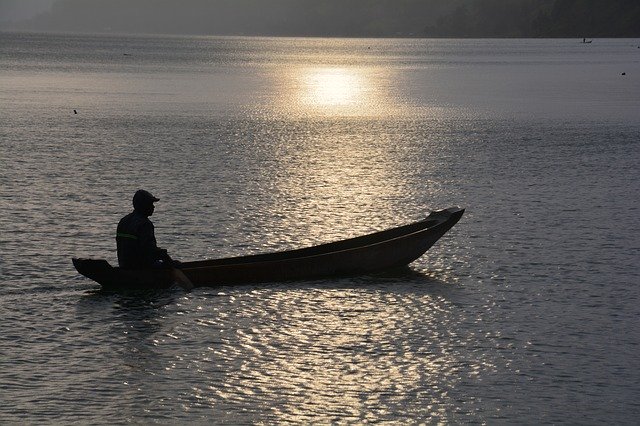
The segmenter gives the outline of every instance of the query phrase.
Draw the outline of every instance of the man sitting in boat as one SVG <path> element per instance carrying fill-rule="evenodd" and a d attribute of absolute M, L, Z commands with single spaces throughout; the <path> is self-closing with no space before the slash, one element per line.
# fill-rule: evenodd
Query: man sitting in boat
<path fill-rule="evenodd" d="M 118 262 L 120 267 L 132 269 L 159 268 L 173 266 L 174 261 L 170 258 L 166 250 L 158 247 L 156 241 L 153 224 L 148 217 L 153 214 L 155 207 L 153 203 L 160 200 L 147 191 L 139 190 L 134 194 L 133 201 L 134 211 L 122 218 L 117 227 L 116 237 Z"/>

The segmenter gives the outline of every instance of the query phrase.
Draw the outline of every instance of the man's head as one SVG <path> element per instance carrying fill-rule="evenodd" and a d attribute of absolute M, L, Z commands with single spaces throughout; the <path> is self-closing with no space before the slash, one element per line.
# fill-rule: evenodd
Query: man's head
<path fill-rule="evenodd" d="M 151 216 L 154 211 L 154 207 L 153 203 L 160 200 L 147 191 L 140 189 L 134 195 L 133 200 L 133 204 L 134 210 L 146 216 Z"/>

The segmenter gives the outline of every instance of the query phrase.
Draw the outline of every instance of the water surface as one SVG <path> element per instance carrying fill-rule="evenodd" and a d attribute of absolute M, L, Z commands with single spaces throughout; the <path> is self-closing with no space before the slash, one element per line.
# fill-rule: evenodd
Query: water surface
<path fill-rule="evenodd" d="M 0 37 L 0 293 L 0 420 L 7 422 L 145 423 L 154 421 L 275 422 L 401 422 L 634 423 L 640 413 L 638 305 L 639 210 L 640 59 L 637 40 L 597 40 L 587 46 L 572 40 L 360 40 L 55 35 L 2 33 Z M 354 236 L 420 219 L 432 209 L 461 205 L 468 210 L 459 224 L 409 269 L 376 276 L 200 289 L 187 294 L 179 290 L 132 295 L 104 294 L 73 270 L 70 257 L 103 257 L 115 264 L 115 223 L 129 211 L 132 193 L 142 186 L 161 198 L 153 217 L 159 242 L 179 259 L 192 260 L 294 248 Z"/>

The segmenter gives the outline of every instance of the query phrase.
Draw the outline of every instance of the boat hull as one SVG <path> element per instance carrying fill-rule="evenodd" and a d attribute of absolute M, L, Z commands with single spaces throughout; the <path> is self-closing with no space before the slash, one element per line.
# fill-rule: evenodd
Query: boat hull
<path fill-rule="evenodd" d="M 364 236 L 302 249 L 272 253 L 183 263 L 180 269 L 196 287 L 312 279 L 335 276 L 356 275 L 377 272 L 409 264 L 421 256 L 452 227 L 457 224 L 465 209 L 451 208 L 431 213 L 427 218 L 419 222 Z M 72 259 L 79 273 L 99 283 L 103 289 L 132 289 L 165 288 L 175 284 L 174 271 L 170 269 L 129 270 L 111 266 L 106 260 L 86 259 Z"/>

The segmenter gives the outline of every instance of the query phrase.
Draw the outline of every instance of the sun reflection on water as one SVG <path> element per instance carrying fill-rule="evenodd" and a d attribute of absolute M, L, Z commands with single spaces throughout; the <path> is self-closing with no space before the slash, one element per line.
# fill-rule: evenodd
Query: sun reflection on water
<path fill-rule="evenodd" d="M 303 78 L 306 85 L 307 93 L 303 96 L 303 100 L 306 104 L 325 107 L 332 107 L 352 105 L 356 104 L 362 98 L 365 93 L 366 80 L 362 74 L 351 72 L 343 68 L 320 68 L 313 69 L 303 74 Z"/>
<path fill-rule="evenodd" d="M 213 404 L 225 401 L 232 403 L 248 399 L 258 405 L 268 404 L 269 418 L 277 422 L 331 422 L 340 419 L 354 422 L 377 421 L 394 417 L 394 407 L 405 406 L 406 414 L 433 420 L 443 419 L 443 409 L 452 403 L 448 394 L 456 385 L 456 370 L 461 364 L 473 364 L 474 368 L 484 368 L 475 360 L 462 360 L 455 350 L 459 338 L 452 334 L 457 320 L 448 301 L 431 295 L 360 290 L 354 288 L 280 291 L 260 294 L 269 307 L 265 312 L 253 311 L 248 316 L 261 316 L 263 321 L 259 326 L 253 323 L 250 329 L 236 330 L 234 343 L 229 349 L 234 350 L 233 359 L 242 363 L 227 371 L 225 384 L 206 391 Z M 425 401 L 425 406 L 413 406 L 406 403 L 417 398 Z M 229 355 L 218 350 L 216 355 L 225 357 Z M 400 303 L 398 298 L 406 299 L 411 303 Z"/>
<path fill-rule="evenodd" d="M 272 177 L 273 185 L 273 210 L 282 214 L 282 226 L 286 227 L 285 235 L 292 235 L 299 246 L 325 241 L 342 239 L 382 229 L 398 222 L 398 212 L 394 202 L 404 183 L 401 178 L 390 169 L 390 161 L 384 157 L 384 147 L 374 147 L 363 141 L 342 138 L 338 128 L 331 138 L 310 138 L 289 154 L 276 175 Z M 293 204 L 288 200 L 297 200 Z M 377 212 L 372 216 L 371 211 Z"/>
<path fill-rule="evenodd" d="M 397 107 L 392 104 L 392 97 L 387 91 L 388 71 L 377 70 L 372 68 L 362 68 L 337 66 L 296 67 L 289 72 L 283 82 L 284 91 L 279 99 L 295 109 L 296 113 L 336 117 L 343 116 L 379 116 L 391 114 Z"/>
<path fill-rule="evenodd" d="M 345 238 L 397 225 L 402 214 L 394 203 L 405 192 L 403 176 L 393 169 L 398 159 L 394 157 L 396 138 L 390 133 L 376 136 L 374 140 L 360 137 L 352 126 L 361 126 L 363 117 L 372 122 L 393 113 L 394 105 L 387 91 L 387 72 L 346 66 L 295 67 L 277 78 L 280 89 L 279 95 L 272 99 L 276 108 L 289 111 L 294 117 L 303 116 L 305 120 L 289 120 L 286 139 L 265 145 L 277 161 L 277 168 L 265 168 L 264 182 L 270 182 L 269 189 L 272 211 L 282 219 L 273 229 L 273 241 L 282 247 L 282 235 L 288 235 L 296 247 L 320 242 Z M 271 127 L 279 126 L 276 119 Z M 371 211 L 378 213 L 372 218 Z"/>

